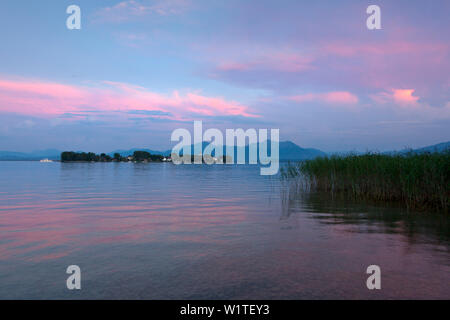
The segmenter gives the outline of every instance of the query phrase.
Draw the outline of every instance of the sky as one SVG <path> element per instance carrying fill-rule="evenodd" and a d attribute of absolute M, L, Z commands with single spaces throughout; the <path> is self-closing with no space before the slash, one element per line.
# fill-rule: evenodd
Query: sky
<path fill-rule="evenodd" d="M 175 143 L 170 141 L 171 132 L 179 127 L 193 130 L 193 120 L 202 120 L 204 129 L 271 128 L 280 129 L 280 140 L 290 140 L 303 147 L 312 147 L 327 151 L 382 151 L 425 146 L 450 140 L 450 2 L 446 0 L 423 1 L 389 0 L 320 0 L 314 1 L 276 0 L 60 0 L 56 1 L 2 0 L 0 4 L 0 150 L 27 151 L 43 149 L 76 150 L 102 152 L 139 147 L 160 150 L 170 149 Z M 67 7 L 74 4 L 81 8 L 81 30 L 70 30 L 66 27 Z M 366 25 L 368 5 L 377 4 L 381 10 L 381 30 L 369 30 Z"/>

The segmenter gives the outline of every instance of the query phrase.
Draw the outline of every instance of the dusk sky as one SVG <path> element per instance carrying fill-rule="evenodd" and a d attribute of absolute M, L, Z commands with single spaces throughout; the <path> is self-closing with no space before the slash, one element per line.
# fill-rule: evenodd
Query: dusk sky
<path fill-rule="evenodd" d="M 84 0 L 56 1 L 2 0 L 0 6 L 0 150 L 25 151 L 50 148 L 101 152 L 138 147 L 165 150 L 176 144 L 170 141 L 171 132 L 178 127 L 193 130 L 193 120 L 202 120 L 205 128 L 280 128 L 280 140 L 290 140 L 303 147 L 314 147 L 325 151 L 364 150 L 386 150 L 425 146 L 450 140 L 450 0 L 418 1 L 370 1 L 320 0 L 316 1 L 216 0 L 108 0 L 100 1 Z M 381 30 L 368 30 L 366 9 L 371 3 L 381 7 Z M 81 8 L 81 30 L 68 30 L 66 8 L 74 3 Z"/>

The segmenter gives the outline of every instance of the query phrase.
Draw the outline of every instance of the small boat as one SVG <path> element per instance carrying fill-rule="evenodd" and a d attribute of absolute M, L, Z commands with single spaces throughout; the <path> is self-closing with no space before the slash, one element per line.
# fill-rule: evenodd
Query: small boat
<path fill-rule="evenodd" d="M 54 161 L 47 159 L 43 159 L 39 161 L 42 163 L 50 163 Z"/>

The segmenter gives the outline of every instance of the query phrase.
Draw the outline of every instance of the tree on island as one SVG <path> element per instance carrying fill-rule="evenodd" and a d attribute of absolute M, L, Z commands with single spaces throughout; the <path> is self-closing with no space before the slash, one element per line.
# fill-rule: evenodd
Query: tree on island
<path fill-rule="evenodd" d="M 151 154 L 149 152 L 143 151 L 135 151 L 133 154 L 133 159 L 136 161 L 140 161 L 151 160 Z"/>
<path fill-rule="evenodd" d="M 133 154 L 133 158 L 134 160 L 139 162 L 144 161 L 163 161 L 163 158 L 165 158 L 161 155 L 153 155 L 148 152 L 144 151 L 135 151 Z"/>
<path fill-rule="evenodd" d="M 83 153 L 69 152 L 63 152 L 61 155 L 61 161 L 90 161 L 99 161 L 100 157 L 94 153 L 90 152 L 89 153 L 81 152 Z"/>
<path fill-rule="evenodd" d="M 109 162 L 113 159 L 108 155 L 107 155 L 104 153 L 103 152 L 100 156 L 100 161 L 103 162 Z"/>
<path fill-rule="evenodd" d="M 130 157 L 122 157 L 119 153 L 115 153 L 113 157 L 110 156 L 104 153 L 97 155 L 91 152 L 87 153 L 83 152 L 79 153 L 71 151 L 69 152 L 62 152 L 61 157 L 61 162 L 106 162 L 119 161 L 128 162 Z M 148 152 L 144 151 L 135 151 L 131 157 L 130 161 L 143 162 L 151 162 L 149 161 L 162 162 L 164 157 L 160 155 L 153 155 Z"/>

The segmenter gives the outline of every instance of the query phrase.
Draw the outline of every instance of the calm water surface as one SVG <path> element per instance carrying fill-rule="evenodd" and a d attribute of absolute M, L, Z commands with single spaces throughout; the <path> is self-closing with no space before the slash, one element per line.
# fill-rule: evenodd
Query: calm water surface
<path fill-rule="evenodd" d="M 234 299 L 309 299 L 450 298 L 450 218 L 437 215 L 408 213 L 401 209 L 333 201 L 324 196 L 299 194 L 277 177 L 262 177 L 257 166 L 175 166 L 171 164 L 83 163 L 73 164 L 26 162 L 0 162 L 0 298 L 5 299 Z M 382 273 L 382 290 L 370 291 L 366 288 L 366 267 L 372 264 L 380 265 Z M 75 264 L 82 269 L 82 291 L 66 290 L 66 267 Z"/>

